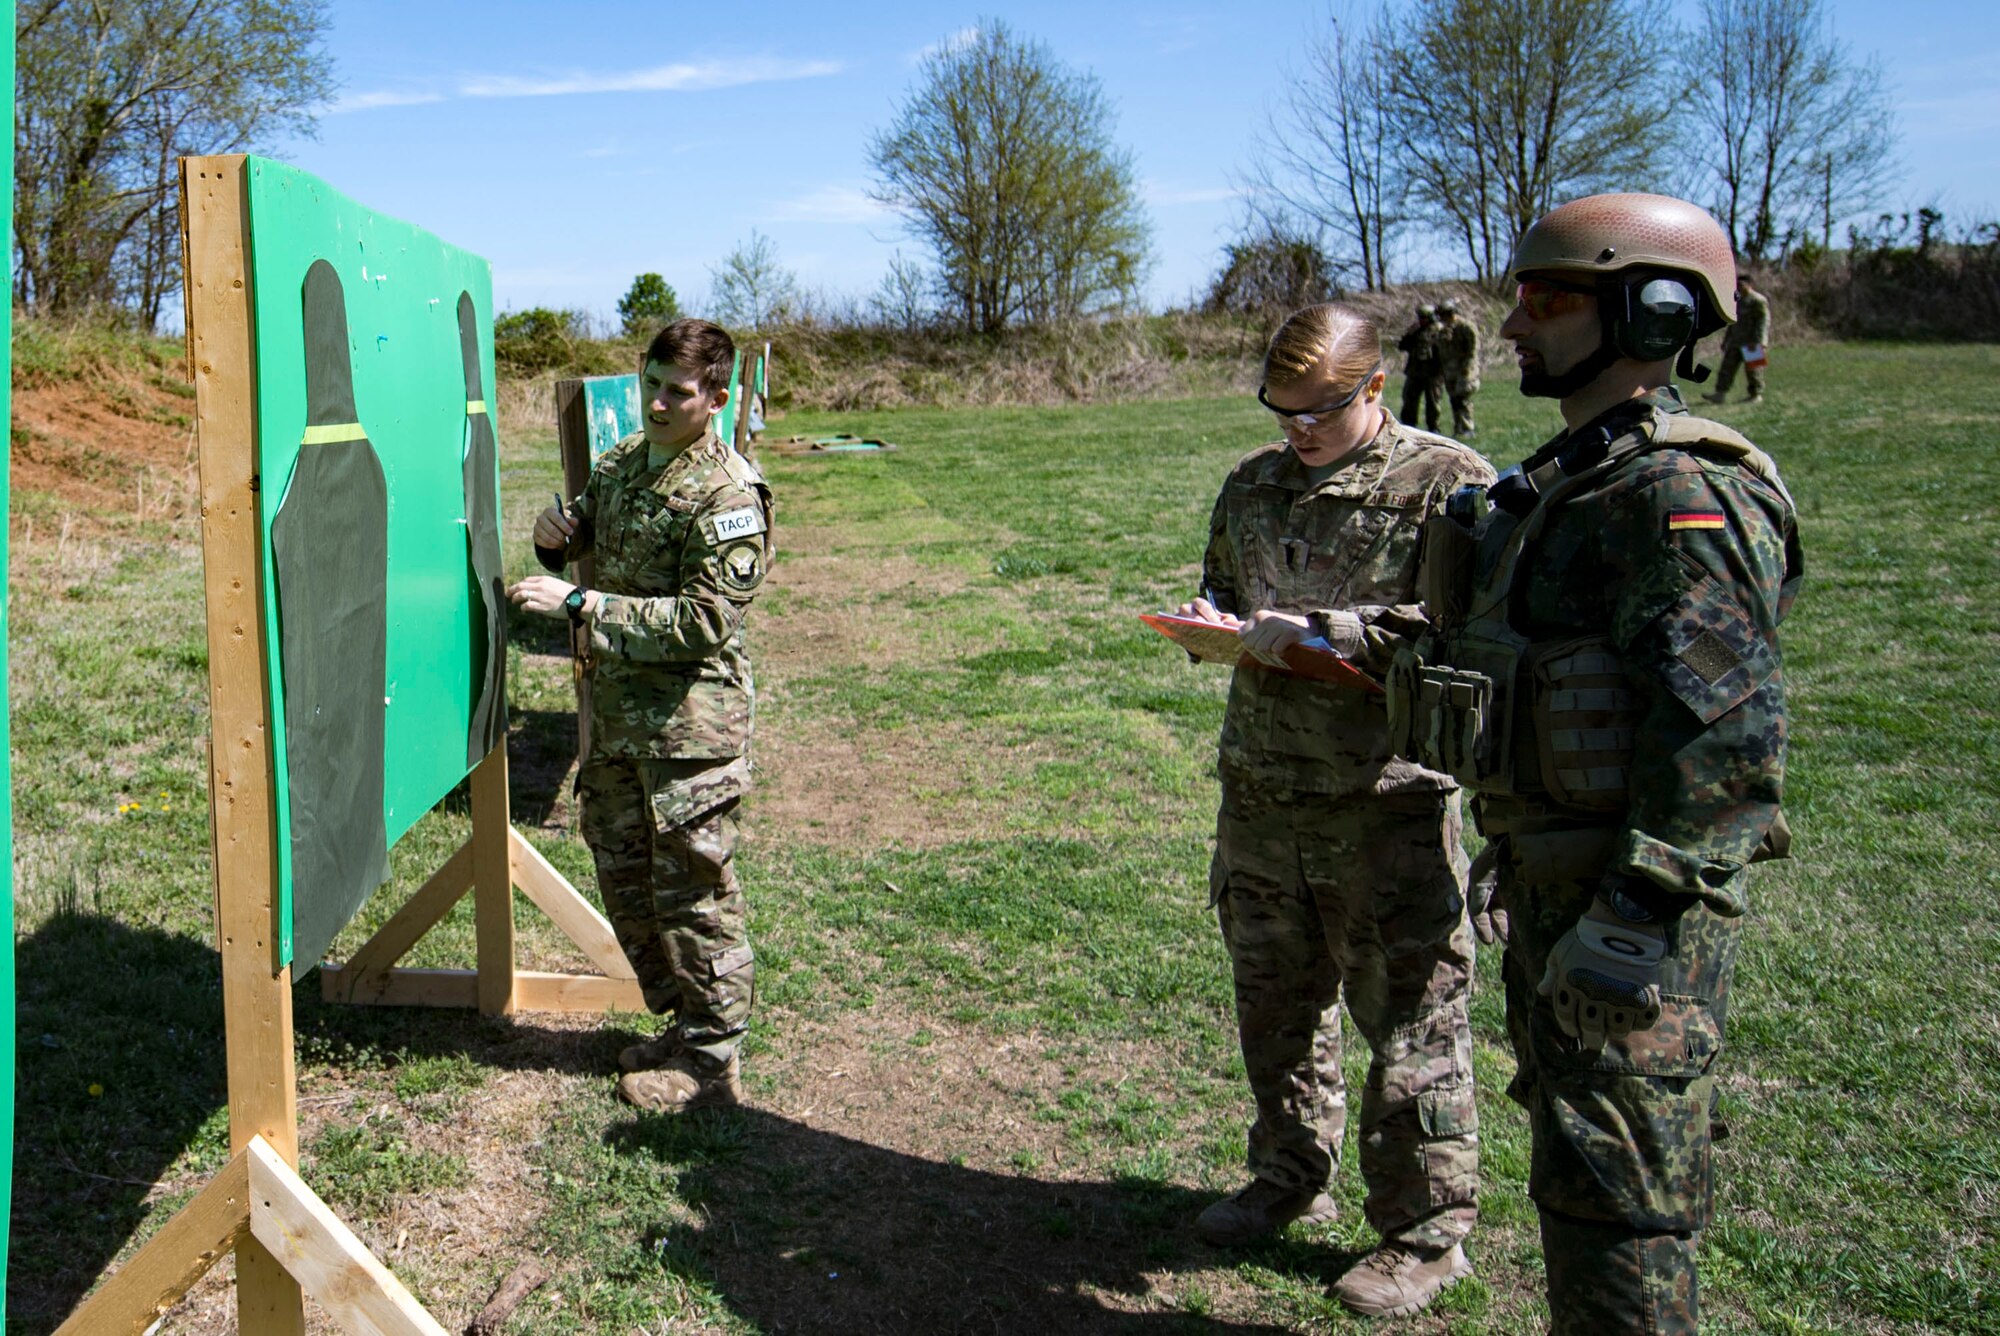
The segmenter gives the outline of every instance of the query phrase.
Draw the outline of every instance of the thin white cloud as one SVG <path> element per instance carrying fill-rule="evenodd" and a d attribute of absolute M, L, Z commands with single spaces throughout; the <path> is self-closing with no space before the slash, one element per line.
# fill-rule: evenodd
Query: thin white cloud
<path fill-rule="evenodd" d="M 504 76 L 478 78 L 462 84 L 458 92 L 465 97 L 525 97 L 627 92 L 700 91 L 838 74 L 839 62 L 757 58 L 739 61 L 709 61 L 697 63 L 675 63 L 634 71 L 600 73 L 586 72 L 553 79 Z"/>
<path fill-rule="evenodd" d="M 433 91 L 413 92 L 381 90 L 345 96 L 338 99 L 327 109 L 327 115 L 397 106 L 419 105 L 444 101 L 444 95 Z"/>
<path fill-rule="evenodd" d="M 777 220 L 834 223 L 866 224 L 886 219 L 891 212 L 869 196 L 865 191 L 850 185 L 828 184 L 779 203 L 772 209 L 772 217 Z"/>
<path fill-rule="evenodd" d="M 1177 188 L 1153 181 L 1141 181 L 1141 196 L 1147 204 L 1157 207 L 1165 207 L 1222 202 L 1242 197 L 1245 193 L 1241 187 L 1217 187 Z"/>
<path fill-rule="evenodd" d="M 910 54 L 908 61 L 912 64 L 919 64 L 935 56 L 951 53 L 965 48 L 976 42 L 981 30 L 975 25 L 962 28 L 953 33 Z"/>
<path fill-rule="evenodd" d="M 694 92 L 833 75 L 844 68 L 838 61 L 784 59 L 763 57 L 732 61 L 681 62 L 635 70 L 604 72 L 580 72 L 557 76 L 482 75 L 462 80 L 449 92 L 374 91 L 340 98 L 329 111 L 343 112 L 440 102 L 452 98 L 513 98 L 637 92 Z"/>

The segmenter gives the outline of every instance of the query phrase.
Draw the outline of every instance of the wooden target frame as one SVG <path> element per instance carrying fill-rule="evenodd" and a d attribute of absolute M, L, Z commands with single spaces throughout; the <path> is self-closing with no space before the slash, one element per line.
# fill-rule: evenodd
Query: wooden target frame
<path fill-rule="evenodd" d="M 249 1336 L 304 1336 L 306 1294 L 350 1333 L 392 1336 L 444 1336 L 444 1329 L 299 1177 L 292 966 L 278 963 L 278 840 L 266 632 L 255 405 L 256 373 L 245 155 L 183 158 L 180 177 L 188 354 L 196 394 L 211 720 L 209 772 L 217 943 L 221 959 L 231 1160 L 191 1201 L 69 1316 L 56 1336 L 140 1336 L 226 1254 L 235 1253 L 238 1330 Z M 480 1012 L 645 1010 L 639 987 L 606 919 L 510 825 L 505 740 L 470 771 L 472 835 L 347 962 L 321 966 L 323 997 L 359 1004 L 477 1007 Z M 516 970 L 513 891 L 518 888 L 604 973 L 571 975 Z M 476 902 L 476 969 L 404 969 L 396 963 L 469 892 Z"/>

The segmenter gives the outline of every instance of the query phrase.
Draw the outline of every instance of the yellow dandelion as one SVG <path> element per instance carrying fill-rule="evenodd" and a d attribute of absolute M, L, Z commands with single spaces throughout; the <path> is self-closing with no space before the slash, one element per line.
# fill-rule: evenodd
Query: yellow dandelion
<path fill-rule="evenodd" d="M 104 1087 L 101 1083 L 93 1082 L 88 1087 L 88 1094 L 94 1098 L 103 1096 L 104 1091 Z"/>

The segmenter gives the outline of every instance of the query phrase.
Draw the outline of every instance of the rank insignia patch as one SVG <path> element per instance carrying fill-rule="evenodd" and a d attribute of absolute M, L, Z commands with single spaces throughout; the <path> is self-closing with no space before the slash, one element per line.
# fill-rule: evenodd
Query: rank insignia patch
<path fill-rule="evenodd" d="M 1686 530 L 1719 530 L 1726 527 L 1725 516 L 1720 512 L 1710 511 L 1674 510 L 1669 513 L 1667 528 L 1671 532 Z"/>

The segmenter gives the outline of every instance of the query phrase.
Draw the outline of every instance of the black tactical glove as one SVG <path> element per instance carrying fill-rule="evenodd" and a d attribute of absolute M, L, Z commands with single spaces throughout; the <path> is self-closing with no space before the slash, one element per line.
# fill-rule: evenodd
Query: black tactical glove
<path fill-rule="evenodd" d="M 1600 1050 L 1608 1039 L 1621 1039 L 1633 1031 L 1650 1029 L 1661 1018 L 1660 985 L 1669 944 L 1664 926 L 1656 922 L 1636 922 L 1621 917 L 1601 899 L 1594 899 L 1582 919 L 1555 943 L 1537 990 L 1550 999 L 1558 1026 L 1587 1049 Z"/>

